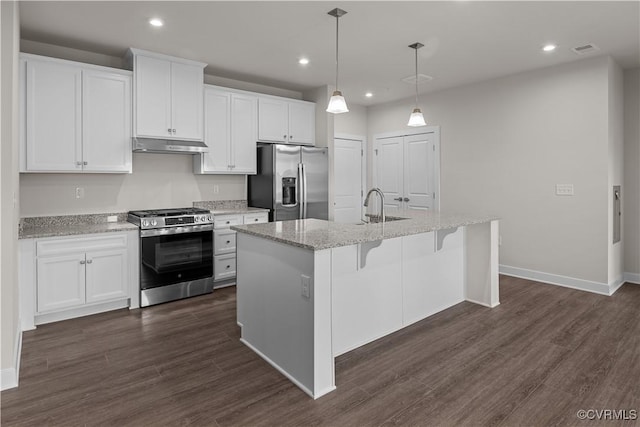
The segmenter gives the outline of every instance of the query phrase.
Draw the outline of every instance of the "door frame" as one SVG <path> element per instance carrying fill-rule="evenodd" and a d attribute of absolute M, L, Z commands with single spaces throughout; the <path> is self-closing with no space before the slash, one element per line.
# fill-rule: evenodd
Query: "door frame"
<path fill-rule="evenodd" d="M 381 139 L 419 135 L 426 134 L 434 134 L 435 153 L 434 157 L 435 161 L 434 170 L 434 190 L 436 194 L 434 202 L 434 210 L 439 211 L 441 207 L 441 200 L 440 196 L 441 184 L 441 173 L 440 126 L 425 126 L 423 127 L 413 128 L 396 131 L 379 133 L 373 136 L 372 157 L 373 155 L 372 168 L 372 179 L 374 188 L 378 186 L 377 168 L 375 158 L 378 145 L 377 141 Z"/>
<path fill-rule="evenodd" d="M 368 146 L 366 137 L 361 135 L 348 134 L 344 133 L 335 133 L 333 139 L 340 139 L 354 141 L 359 141 L 361 144 L 361 186 L 360 205 L 361 218 L 363 217 L 364 211 L 363 212 L 364 191 L 367 187 L 367 153 Z M 333 218 L 334 212 L 335 200 L 331 201 L 331 218 Z M 332 168 L 335 168 L 335 157 L 333 160 Z M 332 177 L 332 180 L 335 176 L 335 172 Z M 335 199 L 335 195 L 332 197 Z"/>

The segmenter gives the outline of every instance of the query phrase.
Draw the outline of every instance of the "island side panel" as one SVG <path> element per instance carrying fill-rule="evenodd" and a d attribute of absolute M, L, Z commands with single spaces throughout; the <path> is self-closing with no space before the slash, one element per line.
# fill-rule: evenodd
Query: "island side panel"
<path fill-rule="evenodd" d="M 466 278 L 465 297 L 467 301 L 493 308 L 499 304 L 499 275 L 498 271 L 499 261 L 499 249 L 498 245 L 499 231 L 499 220 L 467 226 L 465 234 L 465 248 Z"/>
<path fill-rule="evenodd" d="M 241 341 L 247 345 L 307 393 L 314 397 L 314 307 L 313 282 L 308 297 L 303 296 L 302 285 L 303 276 L 307 276 L 311 282 L 314 276 L 314 252 L 242 233 L 237 233 L 237 286 L 238 320 L 241 325 Z"/>
<path fill-rule="evenodd" d="M 331 291 L 332 287 L 331 280 L 331 249 L 314 251 L 314 275 L 312 289 L 314 301 L 314 399 L 335 390 L 335 361 L 332 346 L 332 308 Z"/>
<path fill-rule="evenodd" d="M 334 356 L 342 354 L 397 330 L 403 327 L 402 300 L 402 238 L 394 238 L 386 240 L 370 242 L 332 249 L 332 288 L 333 348 Z"/>
<path fill-rule="evenodd" d="M 404 309 L 403 314 L 403 326 L 409 325 L 464 301 L 464 287 L 463 230 L 459 227 L 456 231 L 449 229 L 444 237 L 440 248 L 436 248 L 436 232 L 424 233 L 403 237 L 402 248 L 403 259 L 402 264 L 403 292 Z"/>

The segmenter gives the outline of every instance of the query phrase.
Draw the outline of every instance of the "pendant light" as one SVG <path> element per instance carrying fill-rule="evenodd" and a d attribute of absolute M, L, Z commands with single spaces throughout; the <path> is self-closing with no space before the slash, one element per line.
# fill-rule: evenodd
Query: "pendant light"
<path fill-rule="evenodd" d="M 349 111 L 345 100 L 338 88 L 338 82 L 339 62 L 338 58 L 339 18 L 348 12 L 338 8 L 336 8 L 328 12 L 328 14 L 336 18 L 336 81 L 335 90 L 330 98 L 328 106 L 326 110 L 327 112 L 335 114 L 344 113 Z"/>
<path fill-rule="evenodd" d="M 418 105 L 418 58 L 417 53 L 419 48 L 423 47 L 424 45 L 418 42 L 415 43 L 408 46 L 415 50 L 415 100 L 416 98 L 415 107 L 411 114 L 407 125 L 414 127 L 423 126 L 427 126 L 422 113 Z"/>

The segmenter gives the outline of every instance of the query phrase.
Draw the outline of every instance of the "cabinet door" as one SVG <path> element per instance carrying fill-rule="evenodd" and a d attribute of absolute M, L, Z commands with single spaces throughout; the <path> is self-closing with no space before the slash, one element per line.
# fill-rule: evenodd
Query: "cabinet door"
<path fill-rule="evenodd" d="M 380 188 L 384 194 L 385 198 L 385 209 L 389 212 L 395 211 L 402 206 L 402 201 L 404 188 L 403 165 L 404 160 L 403 153 L 403 137 L 391 137 L 377 140 L 375 152 L 376 172 L 376 186 Z M 379 200 L 374 196 L 376 209 L 379 209 Z"/>
<path fill-rule="evenodd" d="M 203 140 L 203 92 L 204 86 L 203 67 L 172 62 L 171 67 L 172 120 L 173 137 L 178 139 Z"/>
<path fill-rule="evenodd" d="M 230 109 L 231 95 L 227 92 L 207 88 L 204 93 L 205 103 L 205 142 L 209 149 L 209 152 L 201 154 L 202 161 L 202 173 L 221 172 L 228 173 L 230 162 L 229 158 L 230 156 L 229 150 L 231 137 L 230 122 Z"/>
<path fill-rule="evenodd" d="M 95 251 L 86 253 L 86 302 L 89 303 L 128 297 L 127 286 L 127 274 L 128 266 L 126 258 L 127 253 L 126 249 L 119 249 L 115 250 Z"/>
<path fill-rule="evenodd" d="M 80 254 L 70 254 L 61 256 L 41 257 L 37 259 L 37 312 L 43 312 L 72 307 L 83 305 L 85 301 L 85 253 Z"/>
<path fill-rule="evenodd" d="M 257 151 L 256 147 L 257 135 L 257 118 L 258 114 L 257 105 L 257 98 L 245 95 L 233 94 L 231 100 L 231 155 L 230 162 L 232 166 L 231 171 L 235 173 L 255 174 L 257 170 Z"/>
<path fill-rule="evenodd" d="M 85 171 L 108 172 L 131 172 L 132 163 L 131 140 L 131 80 L 129 76 L 113 73 L 84 70 L 83 75 L 83 158 Z"/>
<path fill-rule="evenodd" d="M 289 125 L 289 142 L 298 144 L 311 145 L 315 145 L 315 104 L 303 103 L 297 103 L 293 102 L 289 104 L 289 117 L 288 121 Z"/>
<path fill-rule="evenodd" d="M 434 181 L 435 147 L 433 134 L 425 134 L 421 135 L 408 136 L 404 138 L 404 189 L 403 196 L 406 202 L 405 207 L 425 210 L 434 208 L 434 200 L 435 194 Z"/>
<path fill-rule="evenodd" d="M 288 102 L 269 98 L 260 98 L 258 102 L 258 139 L 262 141 L 273 142 L 288 142 Z"/>
<path fill-rule="evenodd" d="M 171 115 L 171 62 L 142 55 L 137 55 L 135 61 L 135 135 L 141 137 L 147 137 L 166 138 L 172 136 Z"/>
<path fill-rule="evenodd" d="M 81 68 L 50 61 L 27 61 L 26 97 L 26 171 L 82 171 L 81 120 Z"/>

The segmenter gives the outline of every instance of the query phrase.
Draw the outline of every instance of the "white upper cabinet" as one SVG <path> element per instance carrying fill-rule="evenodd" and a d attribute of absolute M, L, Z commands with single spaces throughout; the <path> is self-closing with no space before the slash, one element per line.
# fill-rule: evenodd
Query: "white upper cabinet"
<path fill-rule="evenodd" d="M 66 63 L 50 61 L 28 61 L 26 65 L 26 171 L 82 171 L 82 103 L 81 99 L 82 81 L 82 69 L 76 66 Z"/>
<path fill-rule="evenodd" d="M 257 138 L 257 97 L 249 93 L 225 89 L 207 85 L 205 89 L 205 143 L 209 148 L 209 152 L 194 156 L 194 172 L 201 174 L 256 174 L 257 158 L 256 142 Z"/>
<path fill-rule="evenodd" d="M 21 129 L 20 172 L 79 172 L 130 173 L 132 169 L 131 162 L 131 72 L 33 55 L 21 54 Z"/>
<path fill-rule="evenodd" d="M 138 137 L 203 141 L 204 137 L 203 120 L 203 99 L 204 63 L 186 60 L 134 49 L 130 49 L 132 59 L 135 82 L 134 87 L 134 135 Z"/>
<path fill-rule="evenodd" d="M 130 172 L 132 168 L 131 135 L 131 77 L 119 74 L 99 71 L 83 71 L 83 166 L 85 171 L 102 172 Z"/>
<path fill-rule="evenodd" d="M 308 102 L 275 97 L 259 97 L 259 103 L 258 126 L 258 140 L 266 142 L 285 143 L 300 145 L 315 145 L 315 104 Z"/>

